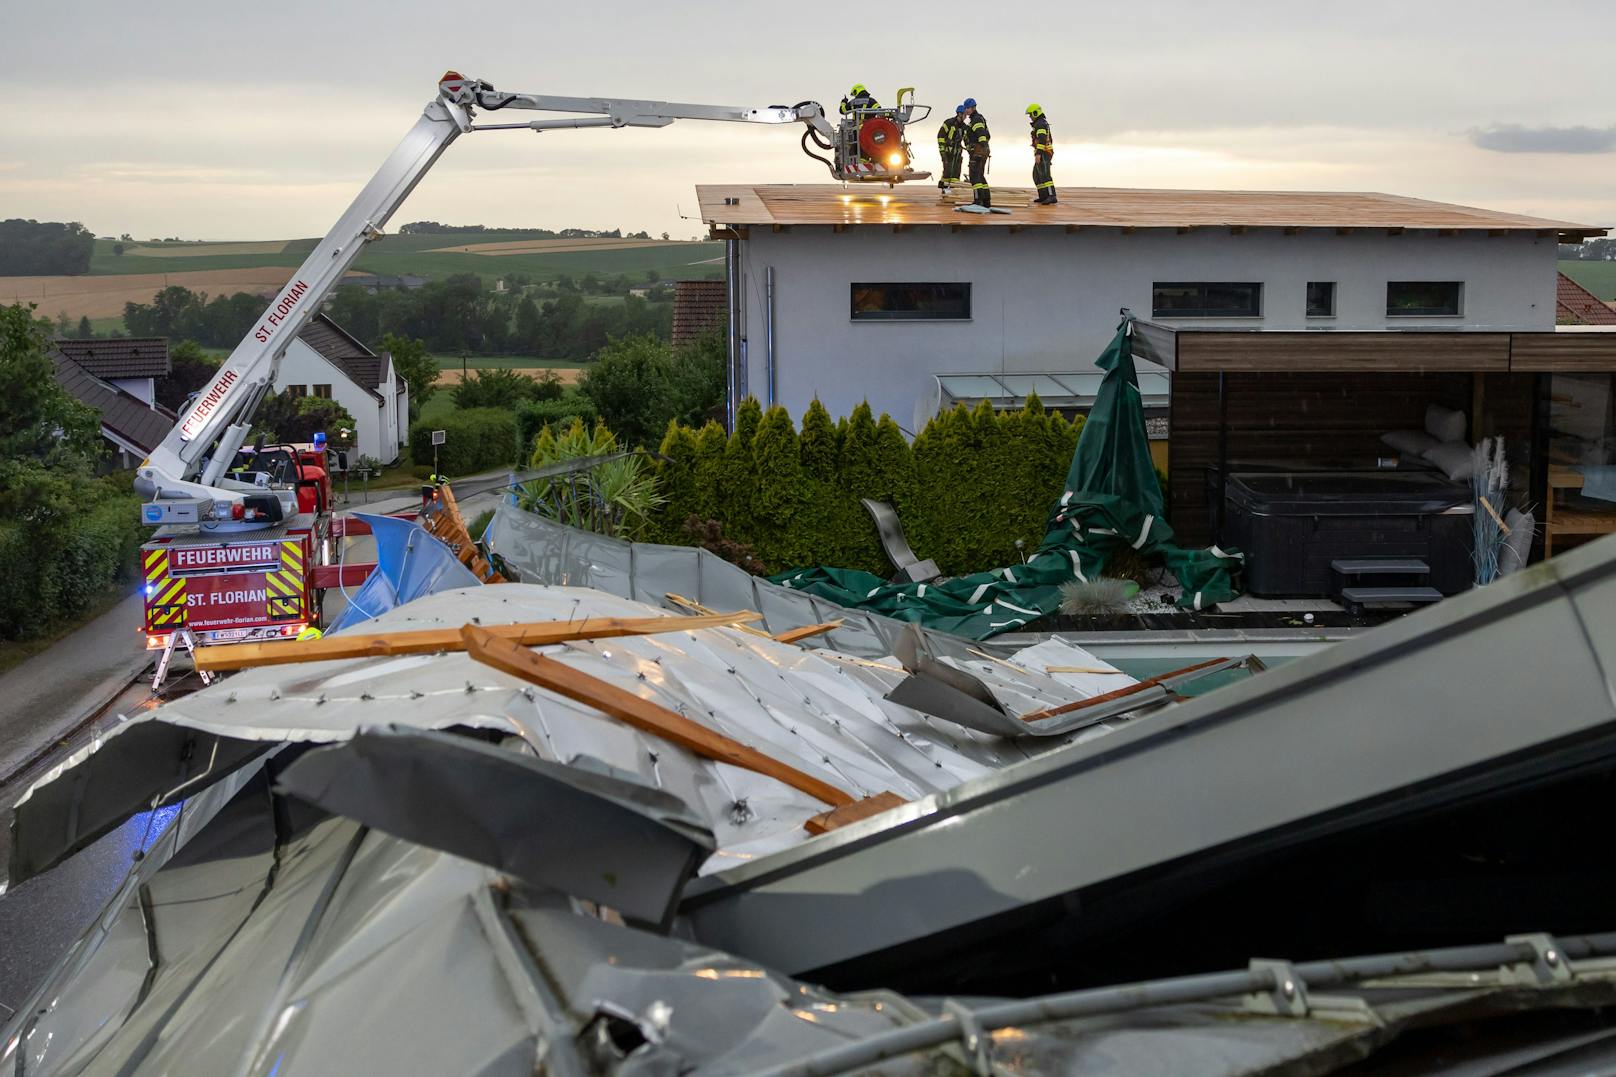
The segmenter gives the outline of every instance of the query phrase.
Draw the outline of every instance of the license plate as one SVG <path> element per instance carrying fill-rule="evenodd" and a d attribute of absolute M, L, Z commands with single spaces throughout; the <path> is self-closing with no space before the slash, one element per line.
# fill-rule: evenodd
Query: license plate
<path fill-rule="evenodd" d="M 252 630 L 243 628 L 244 629 L 218 630 L 209 634 L 211 640 L 217 642 L 235 640 L 246 638 Z"/>

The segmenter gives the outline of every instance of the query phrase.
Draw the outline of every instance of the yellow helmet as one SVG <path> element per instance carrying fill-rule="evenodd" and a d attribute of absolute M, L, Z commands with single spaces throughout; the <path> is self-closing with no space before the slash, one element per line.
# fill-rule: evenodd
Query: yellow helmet
<path fill-rule="evenodd" d="M 1025 111 L 1028 116 L 1036 116 L 1044 114 L 1041 105 L 1036 103 L 1032 103 L 1027 106 Z"/>
<path fill-rule="evenodd" d="M 864 84 L 860 83 L 856 83 L 851 87 L 850 95 L 854 96 L 868 92 Z"/>
<path fill-rule="evenodd" d="M 311 626 L 307 626 L 299 632 L 295 639 L 302 641 L 316 640 L 322 638 L 323 633 L 317 627 Z"/>

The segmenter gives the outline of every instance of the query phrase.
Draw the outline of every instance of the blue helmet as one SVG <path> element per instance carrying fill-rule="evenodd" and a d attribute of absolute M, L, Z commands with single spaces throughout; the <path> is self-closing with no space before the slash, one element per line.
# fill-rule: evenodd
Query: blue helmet
<path fill-rule="evenodd" d="M 956 107 L 956 115 L 963 114 L 966 110 L 966 105 L 960 105 Z"/>
<path fill-rule="evenodd" d="M 962 107 L 968 109 L 975 108 L 977 104 L 976 99 L 967 97 L 965 100 Z"/>

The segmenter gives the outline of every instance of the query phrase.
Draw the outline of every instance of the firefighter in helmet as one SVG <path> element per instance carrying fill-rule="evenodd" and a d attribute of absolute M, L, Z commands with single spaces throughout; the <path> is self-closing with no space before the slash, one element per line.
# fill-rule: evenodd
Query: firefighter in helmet
<path fill-rule="evenodd" d="M 1026 113 L 1029 119 L 1032 148 L 1034 157 L 1033 172 L 1033 182 L 1037 192 L 1036 205 L 1052 205 L 1058 202 L 1052 174 L 1052 163 L 1054 150 L 1052 132 L 1046 114 L 1039 104 L 1034 103 L 1027 106 Z"/>
<path fill-rule="evenodd" d="M 840 107 L 840 114 L 845 115 L 858 111 L 876 109 L 881 107 L 862 83 L 856 83 L 852 87 L 848 95 L 841 100 Z"/>
<path fill-rule="evenodd" d="M 950 182 L 957 182 L 960 177 L 963 142 L 965 131 L 965 107 L 961 105 L 956 108 L 955 115 L 945 120 L 940 126 L 938 132 L 938 146 L 942 164 L 942 176 L 938 185 L 940 189 L 945 189 Z"/>
<path fill-rule="evenodd" d="M 965 128 L 963 145 L 964 151 L 969 156 L 969 177 L 973 190 L 974 204 L 986 208 L 991 208 L 991 197 L 986 175 L 990 154 L 990 134 L 985 118 L 976 108 L 976 100 L 968 97 L 963 103 Z"/>

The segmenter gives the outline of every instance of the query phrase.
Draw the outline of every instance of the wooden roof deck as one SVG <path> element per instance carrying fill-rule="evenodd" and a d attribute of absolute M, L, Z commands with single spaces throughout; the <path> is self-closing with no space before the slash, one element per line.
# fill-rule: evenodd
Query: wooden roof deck
<path fill-rule="evenodd" d="M 930 185 L 849 187 L 824 185 L 700 185 L 697 190 L 702 218 L 715 232 L 733 228 L 808 225 L 845 227 L 935 225 L 971 227 L 1117 227 L 1126 229 L 1261 228 L 1365 229 L 1511 232 L 1532 231 L 1570 241 L 1606 234 L 1606 228 L 1379 193 L 1330 192 L 1206 191 L 1059 187 L 1061 203 L 1053 207 L 1017 206 L 1008 214 L 978 215 L 958 212 Z"/>

